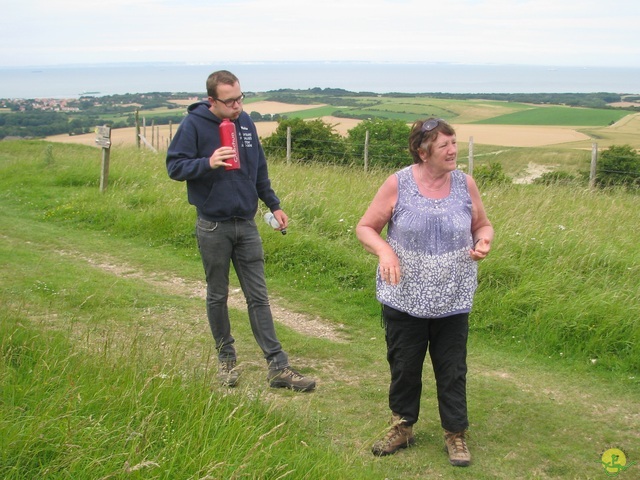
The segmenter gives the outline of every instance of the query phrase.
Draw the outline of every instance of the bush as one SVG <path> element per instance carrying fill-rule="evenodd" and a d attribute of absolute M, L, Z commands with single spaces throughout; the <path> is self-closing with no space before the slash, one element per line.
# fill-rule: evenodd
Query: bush
<path fill-rule="evenodd" d="M 596 185 L 600 187 L 619 186 L 633 187 L 637 188 L 640 184 L 640 155 L 636 152 L 632 146 L 628 145 L 617 146 L 613 145 L 602 153 L 598 162 L 596 174 Z"/>
<path fill-rule="evenodd" d="M 561 171 L 556 171 L 552 172 L 546 172 L 541 176 L 533 180 L 533 184 L 550 185 L 567 185 L 576 183 L 578 180 L 575 176 L 567 172 Z"/>
<path fill-rule="evenodd" d="M 279 120 L 277 129 L 274 133 L 262 141 L 262 145 L 267 155 L 284 156 L 286 152 L 287 140 L 287 129 L 291 127 L 291 147 L 293 158 L 304 161 L 329 161 L 337 163 L 344 163 L 347 151 L 345 139 L 334 131 L 332 126 L 319 119 L 307 121 L 299 118 Z"/>
<path fill-rule="evenodd" d="M 482 165 L 475 168 L 473 174 L 474 179 L 480 187 L 492 185 L 500 185 L 512 183 L 512 180 L 504 173 L 502 165 L 496 162 L 492 162 L 487 165 Z"/>
<path fill-rule="evenodd" d="M 371 166 L 400 167 L 412 164 L 412 159 L 408 149 L 408 140 L 411 129 L 404 121 L 377 118 L 365 120 L 348 131 L 348 139 L 353 157 L 360 159 L 364 159 L 364 149 L 366 133 L 368 130 L 369 134 L 368 159 Z"/>

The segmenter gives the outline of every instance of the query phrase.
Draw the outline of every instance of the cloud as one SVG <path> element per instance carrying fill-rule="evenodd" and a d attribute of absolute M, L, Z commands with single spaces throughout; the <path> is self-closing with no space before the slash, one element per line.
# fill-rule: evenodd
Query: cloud
<path fill-rule="evenodd" d="M 4 7 L 0 25 L 0 66 L 75 63 L 135 62 L 290 61 L 366 61 L 488 63 L 563 65 L 640 66 L 640 3 L 635 0 L 611 0 L 606 5 L 592 0 L 514 0 L 454 0 L 436 3 L 412 0 L 272 0 L 268 2 L 256 0 L 186 0 L 179 2 L 164 0 L 112 0 L 106 3 L 75 0 L 23 0 Z"/>

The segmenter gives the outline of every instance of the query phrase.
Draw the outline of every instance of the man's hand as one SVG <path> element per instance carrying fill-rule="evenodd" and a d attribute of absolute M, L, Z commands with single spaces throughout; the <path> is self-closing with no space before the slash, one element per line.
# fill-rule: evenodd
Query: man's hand
<path fill-rule="evenodd" d="M 235 151 L 230 147 L 221 147 L 214 151 L 209 160 L 210 165 L 213 170 L 220 167 L 230 167 L 233 166 L 225 161 L 232 158 L 235 156 Z"/>

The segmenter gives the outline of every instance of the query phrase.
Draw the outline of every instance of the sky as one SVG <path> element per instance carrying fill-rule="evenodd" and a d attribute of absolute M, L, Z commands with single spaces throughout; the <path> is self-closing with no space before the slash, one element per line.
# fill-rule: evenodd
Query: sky
<path fill-rule="evenodd" d="M 0 11 L 0 67 L 139 62 L 182 62 L 186 63 L 323 61 L 406 62 L 566 66 L 640 67 L 640 2 L 636 0 L 437 0 L 111 0 L 99 2 L 83 0 L 2 0 Z"/>

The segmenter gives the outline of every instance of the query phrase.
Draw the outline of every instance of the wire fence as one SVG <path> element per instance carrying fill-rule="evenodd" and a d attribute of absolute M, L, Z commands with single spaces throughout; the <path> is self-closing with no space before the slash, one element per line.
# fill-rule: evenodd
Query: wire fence
<path fill-rule="evenodd" d="M 414 162 L 407 145 L 394 145 L 387 142 L 382 146 L 371 141 L 367 130 L 364 142 L 357 143 L 349 139 L 337 141 L 305 137 L 293 138 L 289 127 L 287 131 L 286 146 L 272 143 L 263 146 L 265 153 L 268 157 L 282 158 L 289 162 L 318 162 L 361 167 L 366 171 L 370 168 L 383 167 L 388 168 L 405 166 Z M 167 151 L 173 135 L 173 125 L 157 126 L 152 122 L 148 128 L 144 119 L 141 127 L 136 118 L 136 143 L 139 148 L 144 147 L 155 151 Z M 609 183 L 617 183 L 610 178 L 617 176 L 631 180 L 624 183 L 640 186 L 640 170 L 626 170 L 598 167 L 598 144 L 593 142 L 589 175 L 589 185 L 593 187 L 598 181 L 598 177 L 607 176 Z M 462 151 L 459 160 L 470 175 L 474 174 L 474 139 L 470 136 L 467 151 Z M 620 165 L 633 165 L 633 158 L 627 161 L 623 159 Z"/>

